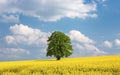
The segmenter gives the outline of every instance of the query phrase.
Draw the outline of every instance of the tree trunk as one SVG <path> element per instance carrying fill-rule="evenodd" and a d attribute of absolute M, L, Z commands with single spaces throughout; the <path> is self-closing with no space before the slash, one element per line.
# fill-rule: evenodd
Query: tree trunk
<path fill-rule="evenodd" d="M 57 57 L 57 60 L 60 60 L 61 58 L 62 57 Z"/>

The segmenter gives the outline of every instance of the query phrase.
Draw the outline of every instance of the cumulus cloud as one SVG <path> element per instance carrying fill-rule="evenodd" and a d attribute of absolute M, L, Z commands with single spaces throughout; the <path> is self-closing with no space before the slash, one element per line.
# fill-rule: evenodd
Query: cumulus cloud
<path fill-rule="evenodd" d="M 116 46 L 120 46 L 120 39 L 115 39 L 115 41 L 114 41 Z"/>
<path fill-rule="evenodd" d="M 84 44 L 85 48 L 88 50 L 94 50 L 99 53 L 100 52 L 101 52 L 97 47 L 91 44 Z"/>
<path fill-rule="evenodd" d="M 31 45 L 39 45 L 42 44 L 40 45 L 45 44 L 47 43 L 48 34 L 50 33 L 42 32 L 42 31 L 38 29 L 34 29 L 30 27 L 26 26 L 28 25 L 18 24 L 20 25 L 17 24 L 15 25 L 10 27 L 10 31 L 12 32 L 12 35 L 9 35 L 5 37 L 7 43 L 10 44 L 16 44 Z"/>
<path fill-rule="evenodd" d="M 112 43 L 111 42 L 106 40 L 107 41 L 103 41 L 105 42 L 103 43 L 105 47 L 112 48 Z"/>
<path fill-rule="evenodd" d="M 99 54 L 104 54 L 106 52 L 102 51 L 95 46 L 94 43 L 96 42 L 88 37 L 86 35 L 82 34 L 80 31 L 77 31 L 77 30 L 71 30 L 68 34 L 68 35 L 71 39 L 72 40 L 73 47 L 75 51 L 75 53 L 74 54 L 79 56 L 82 56 L 82 55 L 84 56 L 84 55 L 99 55 Z M 81 53 L 81 52 L 83 52 Z M 84 53 L 82 54 L 82 53 Z M 80 54 L 80 55 L 79 55 Z M 84 55 L 83 54 L 84 54 Z"/>
<path fill-rule="evenodd" d="M 5 40 L 7 44 L 7 46 L 14 47 L 12 48 L 16 47 L 15 48 L 17 47 L 29 50 L 31 53 L 31 57 L 28 57 L 29 58 L 39 58 L 35 56 L 40 56 L 40 58 L 42 57 L 46 58 L 45 57 L 46 52 L 45 52 L 47 45 L 47 40 L 50 33 L 46 32 L 44 32 L 39 29 L 32 28 L 27 25 L 21 24 L 16 24 L 12 26 L 10 26 L 9 30 L 10 28 L 10 34 L 5 37 Z M 28 56 L 23 53 L 24 56 L 26 57 Z"/>
<path fill-rule="evenodd" d="M 70 38 L 75 41 L 83 43 L 89 43 L 87 44 L 91 43 L 93 43 L 95 42 L 88 37 L 83 34 L 79 31 L 75 30 L 71 30 L 69 33 Z"/>
<path fill-rule="evenodd" d="M 21 48 L 0 48 L 0 59 L 1 61 L 3 57 L 4 59 L 2 60 L 7 59 L 18 59 L 25 55 L 29 55 L 31 53 L 29 51 Z"/>
<path fill-rule="evenodd" d="M 9 13 L 17 13 L 29 16 L 35 17 L 41 20 L 48 21 L 55 21 L 65 17 L 70 18 L 81 18 L 83 19 L 87 17 L 93 17 L 91 18 L 97 17 L 96 10 L 97 12 L 97 5 L 96 3 L 91 1 L 90 3 L 85 3 L 84 4 L 85 0 L 28 0 L 30 1 L 26 0 L 1 0 L 0 3 L 0 14 Z"/>

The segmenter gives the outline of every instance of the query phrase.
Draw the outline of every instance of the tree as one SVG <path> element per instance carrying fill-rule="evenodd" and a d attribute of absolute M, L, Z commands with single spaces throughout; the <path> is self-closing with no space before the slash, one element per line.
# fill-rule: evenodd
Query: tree
<path fill-rule="evenodd" d="M 55 31 L 55 33 L 54 31 L 50 37 L 48 37 L 48 41 L 47 39 L 48 45 L 47 52 L 46 56 L 53 56 L 57 58 L 58 61 L 59 59 L 60 61 L 61 57 L 66 57 L 70 56 L 73 52 L 72 45 L 71 44 L 71 40 L 68 36 L 61 32 L 57 31 Z"/>

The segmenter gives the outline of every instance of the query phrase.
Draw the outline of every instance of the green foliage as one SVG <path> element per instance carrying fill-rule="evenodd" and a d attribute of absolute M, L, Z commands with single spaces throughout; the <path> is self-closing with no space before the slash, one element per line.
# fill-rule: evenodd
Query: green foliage
<path fill-rule="evenodd" d="M 52 34 L 48 39 L 48 45 L 47 52 L 46 56 L 52 56 L 52 55 L 58 59 L 56 60 L 60 60 L 61 57 L 66 57 L 70 56 L 73 52 L 73 51 L 70 38 L 68 36 L 61 32 L 57 31 L 53 32 Z"/>

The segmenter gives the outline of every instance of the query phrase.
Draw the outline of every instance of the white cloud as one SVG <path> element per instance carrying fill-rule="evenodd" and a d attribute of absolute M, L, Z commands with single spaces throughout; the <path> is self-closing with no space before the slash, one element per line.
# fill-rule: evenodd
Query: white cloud
<path fill-rule="evenodd" d="M 34 29 L 30 27 L 26 26 L 28 25 L 18 24 L 20 25 L 17 24 L 15 25 L 10 27 L 10 31 L 12 32 L 12 35 L 9 35 L 5 37 L 7 43 L 10 44 L 16 44 L 31 45 L 39 45 L 42 44 L 40 45 L 45 44 L 47 43 L 47 40 L 49 33 L 43 32 L 42 31 L 38 29 Z"/>
<path fill-rule="evenodd" d="M 105 52 L 100 50 L 95 46 L 91 44 L 80 44 L 75 42 L 71 42 L 73 43 L 73 47 L 74 51 L 72 55 L 72 57 L 76 57 L 85 56 L 92 56 L 101 55 L 108 54 Z"/>
<path fill-rule="evenodd" d="M 4 53 L 8 53 L 13 54 L 14 53 L 21 54 L 22 53 L 29 54 L 31 53 L 27 50 L 19 48 L 2 48 L 4 49 L 0 49 L 0 51 Z"/>
<path fill-rule="evenodd" d="M 119 39 L 115 39 L 115 41 L 114 41 L 116 46 L 120 46 L 120 40 Z"/>
<path fill-rule="evenodd" d="M 112 43 L 109 41 L 104 41 L 104 43 L 103 43 L 105 47 L 112 48 Z"/>
<path fill-rule="evenodd" d="M 0 1 L 0 14 L 7 14 L 20 13 L 21 10 L 18 8 L 18 2 L 19 4 L 18 0 L 3 0 L 5 1 L 1 0 Z"/>
<path fill-rule="evenodd" d="M 28 26 L 29 25 L 20 24 L 16 24 L 12 26 L 10 26 L 9 30 L 10 28 L 10 32 L 11 34 L 6 36 L 5 38 L 7 45 L 14 48 L 14 47 L 18 47 L 26 49 L 32 52 L 31 56 L 32 56 L 32 58 L 36 58 L 35 56 L 41 55 L 39 56 L 41 57 L 45 57 L 46 52 L 45 51 L 45 50 L 47 46 L 47 40 L 50 33 L 44 32 L 39 29 L 35 29 Z M 22 54 L 27 57 L 24 53 Z M 27 58 L 31 58 L 31 57 L 29 57 Z"/>
<path fill-rule="evenodd" d="M 13 22 L 18 23 L 19 21 L 19 16 L 17 15 L 2 15 L 2 21 L 5 22 Z"/>
<path fill-rule="evenodd" d="M 21 48 L 0 48 L 0 60 L 5 60 L 1 58 L 10 59 L 16 59 L 20 58 L 25 55 L 29 55 L 31 53 L 29 51 Z"/>
<path fill-rule="evenodd" d="M 5 37 L 6 40 L 8 44 L 10 44 L 14 42 L 15 40 L 15 38 L 11 36 L 10 37 L 9 35 Z"/>
<path fill-rule="evenodd" d="M 86 49 L 80 44 L 76 43 L 75 45 L 74 43 L 74 48 L 79 49 Z"/>
<path fill-rule="evenodd" d="M 88 37 L 83 34 L 79 31 L 75 30 L 71 30 L 69 33 L 70 38 L 75 41 L 83 43 L 93 43 L 95 42 Z"/>
<path fill-rule="evenodd" d="M 0 14 L 9 13 L 22 13 L 24 15 L 32 16 L 37 18 L 41 20 L 48 21 L 55 21 L 65 17 L 72 18 L 81 18 L 83 19 L 87 17 L 92 17 L 92 18 L 97 16 L 96 11 L 97 11 L 96 7 L 98 7 L 95 5 L 98 5 L 94 2 L 93 2 L 86 4 L 83 2 L 86 0 L 28 0 L 30 1 L 26 0 L 6 0 L 2 1 L 2 0 L 0 2 Z"/>
<path fill-rule="evenodd" d="M 91 44 L 84 44 L 85 48 L 88 50 L 94 50 L 99 53 L 100 51 L 98 48 Z"/>
<path fill-rule="evenodd" d="M 105 52 L 100 50 L 100 49 L 97 48 L 94 44 L 95 41 L 91 39 L 85 35 L 83 34 L 79 31 L 75 30 L 71 30 L 68 34 L 68 35 L 71 39 L 72 40 L 73 48 L 75 51 L 76 52 L 72 55 L 75 56 L 75 55 L 82 56 L 83 55 L 84 56 L 89 54 L 90 55 L 95 55 L 104 54 Z"/>

